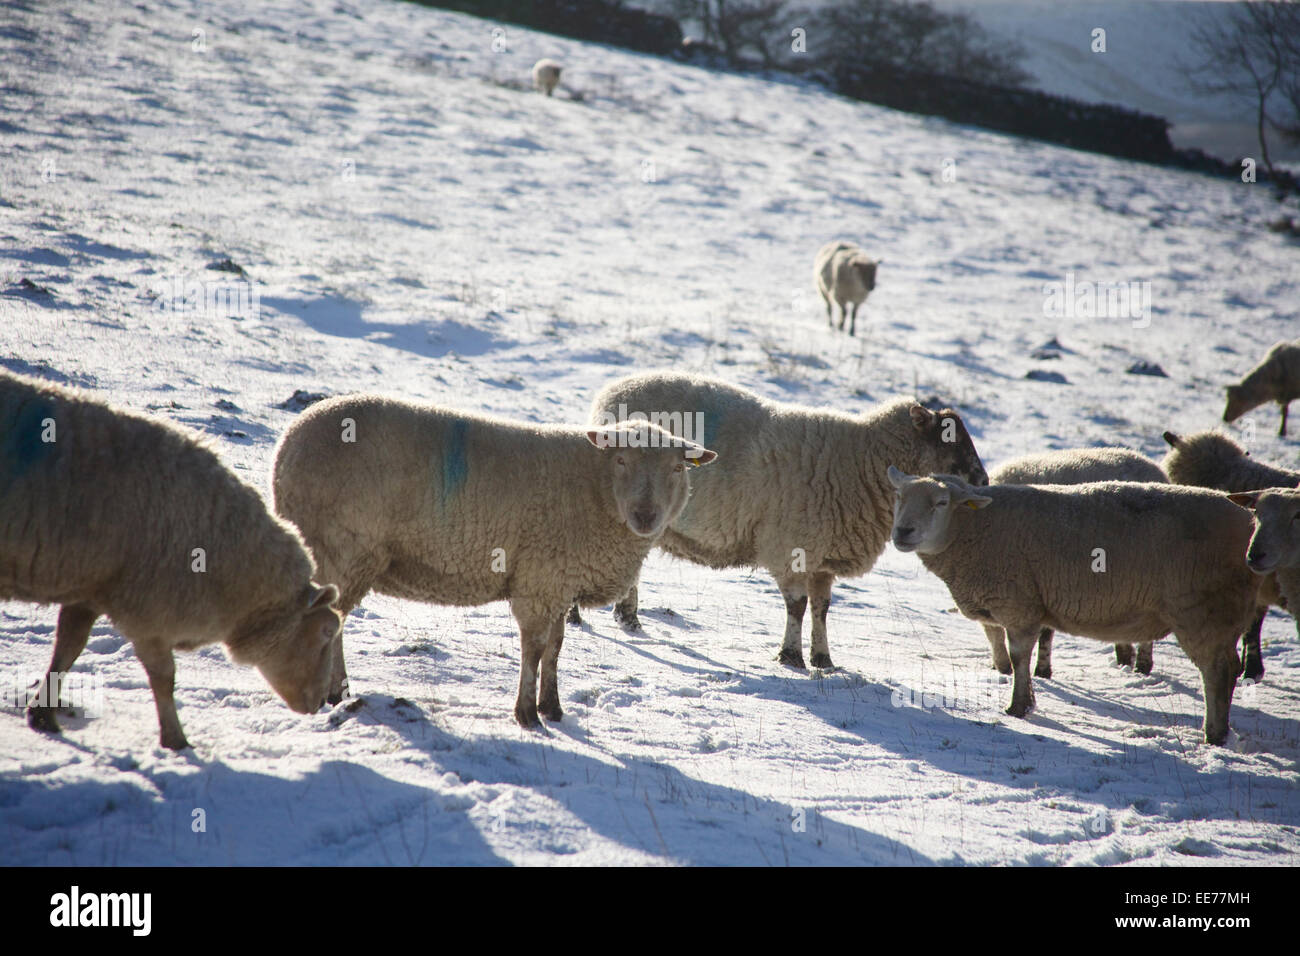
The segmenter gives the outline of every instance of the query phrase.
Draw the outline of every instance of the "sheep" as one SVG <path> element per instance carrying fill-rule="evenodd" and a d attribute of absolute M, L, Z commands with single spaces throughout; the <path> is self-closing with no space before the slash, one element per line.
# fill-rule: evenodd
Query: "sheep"
<path fill-rule="evenodd" d="M 540 726 L 539 715 L 562 721 L 556 676 L 566 607 L 606 604 L 626 594 L 651 546 L 687 501 L 690 484 L 685 465 L 711 463 L 716 453 L 649 425 L 599 429 L 523 423 L 363 393 L 326 400 L 311 407 L 286 431 L 275 452 L 272 475 L 274 508 L 299 526 L 324 574 L 339 586 L 338 606 L 344 617 L 371 591 L 431 603 L 470 606 L 506 599 L 520 630 L 521 662 L 515 718 L 524 727 Z M 334 645 L 334 666 L 327 701 L 341 701 L 347 682 L 341 633 Z"/>
<path fill-rule="evenodd" d="M 990 484 L 1079 484 L 1100 481 L 1168 482 L 1165 474 L 1158 465 L 1140 453 L 1125 448 L 1103 447 L 1051 451 L 1023 456 L 1006 463 L 991 473 Z M 1153 665 L 1152 644 L 1138 645 L 1135 665 L 1133 645 L 1115 644 L 1117 662 L 1122 666 L 1134 666 L 1138 673 L 1149 674 Z M 1053 631 L 1046 627 L 1039 636 L 1037 662 L 1033 676 L 1051 678 L 1051 652 Z M 1010 674 L 1012 669 L 1005 642 L 999 637 L 991 646 L 994 667 L 1002 673 Z"/>
<path fill-rule="evenodd" d="M 719 452 L 721 462 L 698 477 L 692 497 L 658 542 L 670 554 L 716 568 L 759 566 L 772 574 L 785 602 L 787 617 L 779 661 L 794 668 L 805 669 L 801 638 L 803 615 L 812 601 L 811 660 L 815 668 L 831 668 L 826 623 L 834 578 L 868 573 L 887 543 L 891 498 L 884 471 L 890 460 L 907 460 L 915 468 L 954 470 L 981 484 L 988 479 L 959 413 L 949 408 L 934 413 L 909 398 L 884 403 L 860 415 L 769 401 L 724 381 L 669 372 L 650 372 L 613 381 L 594 398 L 589 424 L 599 425 L 626 419 L 628 409 L 654 409 L 651 420 Z M 615 607 L 615 617 L 631 628 L 638 628 L 636 587 Z"/>
<path fill-rule="evenodd" d="M 827 243 L 818 251 L 814 265 L 815 282 L 826 307 L 829 328 L 832 324 L 832 302 L 839 304 L 841 314 L 838 329 L 843 331 L 846 317 L 850 317 L 850 336 L 855 334 L 857 312 L 860 305 L 874 288 L 878 264 L 852 243 L 841 241 Z"/>
<path fill-rule="evenodd" d="M 1265 575 L 1287 569 L 1300 570 L 1300 492 L 1288 486 L 1228 495 L 1230 501 L 1255 513 L 1255 528 L 1246 553 L 1247 566 L 1258 574 Z"/>
<path fill-rule="evenodd" d="M 1223 417 L 1224 422 L 1230 423 L 1249 411 L 1269 401 L 1276 401 L 1281 409 L 1281 423 L 1278 435 L 1286 437 L 1289 402 L 1300 396 L 1300 339 L 1289 342 L 1281 341 L 1276 343 L 1257 366 L 1247 373 L 1239 384 L 1226 386 L 1227 399 Z"/>
<path fill-rule="evenodd" d="M 912 476 L 891 466 L 888 477 L 896 490 L 891 538 L 900 551 L 917 553 L 925 567 L 944 581 L 962 614 L 1006 636 L 1013 665 L 1013 693 L 1006 714 L 1022 718 L 1035 706 L 1029 658 L 1042 628 L 1048 627 L 1112 643 L 1148 643 L 1172 632 L 1202 675 L 1205 703 L 1203 729 L 1206 743 L 1222 744 L 1227 738 L 1229 709 L 1239 667 L 1235 640 L 1253 610 L 1260 581 L 1242 561 L 1252 532 L 1250 514 L 1217 492 L 1166 484 L 1110 482 L 1065 486 L 992 485 L 977 489 L 954 475 Z"/>
<path fill-rule="evenodd" d="M 162 747 L 177 750 L 189 747 L 174 704 L 174 649 L 191 650 L 221 640 L 235 661 L 257 667 L 292 710 L 311 714 L 323 704 L 331 666 L 330 646 L 342 622 L 333 607 L 338 591 L 313 583 L 315 569 L 298 532 L 269 513 L 259 494 L 228 470 L 213 451 L 180 428 L 114 407 L 78 392 L 0 371 L 0 599 L 60 605 L 52 659 L 26 714 L 31 728 L 57 734 L 58 683 L 83 651 L 95 620 L 105 614 L 132 645 L 147 674 L 156 705 Z"/>
<path fill-rule="evenodd" d="M 1170 479 L 1178 484 L 1199 486 L 1232 493 L 1241 493 L 1263 488 L 1300 486 L 1300 472 L 1275 467 L 1248 457 L 1248 452 L 1229 437 L 1218 432 L 1206 431 L 1184 437 L 1166 430 L 1162 436 L 1171 447 L 1162 463 Z M 1265 674 L 1262 658 L 1261 637 L 1262 626 L 1269 604 L 1276 604 L 1294 615 L 1300 606 L 1300 570 L 1283 568 L 1270 578 L 1261 589 L 1262 602 L 1243 639 L 1243 655 L 1244 676 L 1258 682 Z"/>
<path fill-rule="evenodd" d="M 550 98 L 559 82 L 562 69 L 562 65 L 553 59 L 544 58 L 537 61 L 532 68 L 532 75 L 534 87 Z"/>

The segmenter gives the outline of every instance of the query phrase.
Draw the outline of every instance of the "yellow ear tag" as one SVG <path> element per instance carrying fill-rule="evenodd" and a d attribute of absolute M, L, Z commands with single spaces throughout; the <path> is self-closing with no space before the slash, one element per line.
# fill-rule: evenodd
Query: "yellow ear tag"
<path fill-rule="evenodd" d="M 963 503 L 970 509 L 973 510 L 978 510 L 978 505 L 972 500 L 968 500 Z"/>

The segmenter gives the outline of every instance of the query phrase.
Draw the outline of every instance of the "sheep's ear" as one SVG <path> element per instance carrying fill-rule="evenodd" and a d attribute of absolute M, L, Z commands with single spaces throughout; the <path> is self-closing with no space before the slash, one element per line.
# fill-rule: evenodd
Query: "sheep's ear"
<path fill-rule="evenodd" d="M 993 502 L 992 497 L 976 494 L 954 494 L 953 499 L 953 503 L 974 510 L 982 509 Z"/>
<path fill-rule="evenodd" d="M 717 453 L 702 446 L 691 443 L 686 446 L 685 456 L 687 463 L 697 467 L 714 461 L 717 457 Z"/>
<path fill-rule="evenodd" d="M 592 429 L 586 432 L 586 436 L 589 442 L 596 447 L 603 450 L 614 444 L 614 439 L 609 430 Z"/>
<path fill-rule="evenodd" d="M 1254 510 L 1260 494 L 1257 490 L 1253 492 L 1237 493 L 1227 495 L 1228 499 L 1235 504 L 1247 509 Z"/>
<path fill-rule="evenodd" d="M 916 479 L 912 476 L 891 465 L 887 468 L 887 475 L 888 479 L 895 489 L 900 489 L 906 484 Z"/>
<path fill-rule="evenodd" d="M 909 410 L 912 422 L 916 430 L 920 431 L 924 431 L 933 424 L 933 420 L 938 416 L 918 403 L 914 403 Z"/>
<path fill-rule="evenodd" d="M 1164 431 L 1163 436 L 1164 440 L 1172 447 L 1178 448 L 1181 441 L 1181 437 L 1171 431 Z"/>
<path fill-rule="evenodd" d="M 339 598 L 339 591 L 335 585 L 331 584 L 314 588 L 310 593 L 307 605 L 308 610 L 314 610 L 319 607 L 335 605 Z"/>

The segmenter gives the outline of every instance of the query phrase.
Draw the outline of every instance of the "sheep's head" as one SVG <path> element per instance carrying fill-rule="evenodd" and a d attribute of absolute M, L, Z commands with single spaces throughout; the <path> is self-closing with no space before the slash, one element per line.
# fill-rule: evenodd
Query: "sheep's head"
<path fill-rule="evenodd" d="M 853 267 L 858 273 L 861 281 L 867 292 L 874 290 L 878 263 L 865 255 L 860 254 L 855 256 L 852 263 Z"/>
<path fill-rule="evenodd" d="M 1278 569 L 1300 566 L 1300 491 L 1293 489 L 1269 489 L 1229 495 L 1230 500 L 1255 512 L 1255 531 L 1250 541 L 1246 556 L 1247 565 L 1258 574 L 1268 574 Z"/>
<path fill-rule="evenodd" d="M 305 589 L 299 608 L 289 614 L 279 635 L 268 635 L 266 654 L 257 660 L 256 665 L 272 688 L 282 697 L 290 708 L 299 713 L 315 713 L 325 701 L 333 665 L 332 646 L 339 633 L 342 622 L 339 612 L 333 606 L 340 594 L 334 584 L 321 587 L 312 584 Z"/>
<path fill-rule="evenodd" d="M 908 475 L 891 465 L 888 469 L 888 477 L 895 490 L 894 517 L 891 535 L 895 547 L 900 551 L 924 554 L 938 554 L 947 548 L 956 532 L 951 518 L 959 508 L 981 509 L 992 503 L 992 498 L 978 494 L 974 486 L 953 475 L 935 475 L 925 478 Z"/>
<path fill-rule="evenodd" d="M 954 409 L 947 408 L 934 412 L 915 402 L 909 409 L 912 425 L 929 453 L 917 466 L 929 471 L 956 475 L 976 485 L 983 486 L 989 483 L 987 473 L 961 417 Z"/>
<path fill-rule="evenodd" d="M 1223 422 L 1232 422 L 1258 405 L 1258 402 L 1252 403 L 1247 396 L 1245 391 L 1241 385 L 1228 385 L 1226 389 L 1226 404 L 1223 416 Z"/>
<path fill-rule="evenodd" d="M 1166 430 L 1162 435 L 1171 448 L 1161 465 L 1172 482 L 1183 484 L 1216 487 L 1226 484 L 1233 468 L 1240 459 L 1249 457 L 1249 453 L 1229 437 L 1214 431 L 1204 431 L 1185 437 Z"/>
<path fill-rule="evenodd" d="M 618 425 L 587 431 L 588 441 L 601 450 L 611 472 L 613 496 L 620 518 L 634 534 L 647 538 L 657 538 L 685 507 L 690 491 L 688 468 L 711 463 L 717 454 L 694 442 L 677 437 L 660 426 L 648 422 L 628 421 Z"/>

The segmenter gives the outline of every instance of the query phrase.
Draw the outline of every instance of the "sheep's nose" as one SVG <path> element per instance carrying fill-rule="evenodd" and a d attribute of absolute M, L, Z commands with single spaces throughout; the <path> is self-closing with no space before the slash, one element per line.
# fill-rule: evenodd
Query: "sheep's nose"
<path fill-rule="evenodd" d="M 1247 564 L 1254 571 L 1264 573 L 1271 571 L 1275 563 L 1267 552 L 1259 551 L 1249 551 L 1247 557 Z"/>
<path fill-rule="evenodd" d="M 914 526 L 905 526 L 894 529 L 893 538 L 896 543 L 905 543 L 911 539 L 915 532 Z"/>
<path fill-rule="evenodd" d="M 657 509 L 650 507 L 639 507 L 633 510 L 632 517 L 639 530 L 648 531 L 654 527 L 657 519 Z"/>

